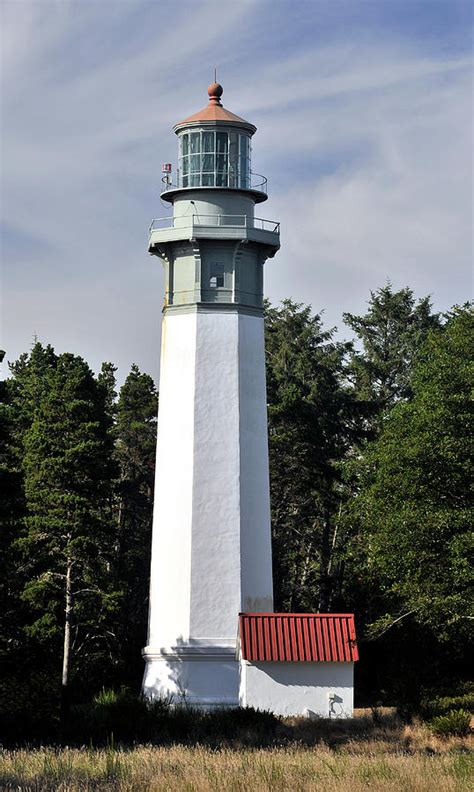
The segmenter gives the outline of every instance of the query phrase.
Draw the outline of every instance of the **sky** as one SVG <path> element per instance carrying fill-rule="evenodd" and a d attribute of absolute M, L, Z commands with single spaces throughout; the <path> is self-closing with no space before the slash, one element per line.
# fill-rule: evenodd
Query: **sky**
<path fill-rule="evenodd" d="M 160 260 L 146 253 L 150 219 L 170 214 L 159 198 L 162 162 L 176 162 L 177 153 L 172 124 L 205 106 L 215 67 L 224 89 L 223 105 L 259 127 L 253 142 L 253 170 L 268 177 L 269 201 L 258 206 L 258 216 L 281 222 L 281 251 L 266 264 L 266 294 L 274 304 L 288 296 L 323 313 L 327 327 L 337 326 L 341 337 L 351 336 L 342 322 L 342 312 L 365 313 L 370 293 L 390 280 L 395 288 L 411 287 L 418 298 L 430 294 L 436 311 L 444 311 L 471 298 L 472 238 L 472 4 L 461 0 L 170 0 L 1 0 L 1 52 L 1 346 L 10 362 L 30 349 L 35 337 L 59 351 L 80 354 L 97 371 L 104 359 L 116 364 L 120 383 L 134 362 L 158 381 L 163 278 Z"/>

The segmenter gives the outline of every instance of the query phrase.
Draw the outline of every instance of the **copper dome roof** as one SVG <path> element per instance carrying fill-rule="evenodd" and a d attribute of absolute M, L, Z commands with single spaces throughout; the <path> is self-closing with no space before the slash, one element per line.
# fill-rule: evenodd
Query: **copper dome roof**
<path fill-rule="evenodd" d="M 222 105 L 220 99 L 223 92 L 222 86 L 215 82 L 208 86 L 209 103 L 206 107 L 194 114 L 179 122 L 174 126 L 174 130 L 177 131 L 185 126 L 203 123 L 224 123 L 237 124 L 246 128 L 253 134 L 256 130 L 255 126 L 244 119 L 225 109 Z"/>

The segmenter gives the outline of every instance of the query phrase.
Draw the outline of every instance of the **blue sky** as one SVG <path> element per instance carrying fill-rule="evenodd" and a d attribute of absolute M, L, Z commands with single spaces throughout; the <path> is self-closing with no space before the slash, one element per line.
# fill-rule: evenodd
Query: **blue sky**
<path fill-rule="evenodd" d="M 216 65 L 226 107 L 256 124 L 252 169 L 269 177 L 270 201 L 258 207 L 259 216 L 282 221 L 282 250 L 266 267 L 266 293 L 273 302 L 288 296 L 324 310 L 327 324 L 342 327 L 341 312 L 364 312 L 369 293 L 390 279 L 397 288 L 410 285 L 419 297 L 429 293 L 438 311 L 469 298 L 472 257 L 472 196 L 471 3 L 454 0 L 284 0 L 222 0 L 218 2 L 150 0 L 3 0 L 1 46 L 2 204 L 2 345 L 11 361 L 30 347 L 35 334 L 59 350 L 80 353 L 96 370 L 104 359 L 119 365 L 119 378 L 124 379 L 132 361 L 158 378 L 163 283 L 160 262 L 147 254 L 147 229 L 151 218 L 168 214 L 158 195 L 162 161 L 176 162 L 176 143 L 172 123 L 206 105 L 206 89 Z"/>

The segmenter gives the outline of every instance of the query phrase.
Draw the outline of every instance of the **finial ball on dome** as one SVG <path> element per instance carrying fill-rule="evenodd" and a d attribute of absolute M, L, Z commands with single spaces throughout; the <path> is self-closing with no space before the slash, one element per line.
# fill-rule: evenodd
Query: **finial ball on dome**
<path fill-rule="evenodd" d="M 223 87 L 219 84 L 216 82 L 214 82 L 209 85 L 208 90 L 208 94 L 210 98 L 215 98 L 220 99 L 223 93 Z"/>

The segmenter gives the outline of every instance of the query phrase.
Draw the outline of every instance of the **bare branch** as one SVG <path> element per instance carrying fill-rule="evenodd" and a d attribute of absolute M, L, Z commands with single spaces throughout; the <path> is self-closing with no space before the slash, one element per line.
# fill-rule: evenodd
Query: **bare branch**
<path fill-rule="evenodd" d="M 414 609 L 410 611 L 405 613 L 397 618 L 387 627 L 383 630 L 379 634 L 375 636 L 375 640 L 376 640 L 382 636 L 391 629 L 394 625 L 410 615 L 411 615 L 417 611 L 417 609 Z"/>

